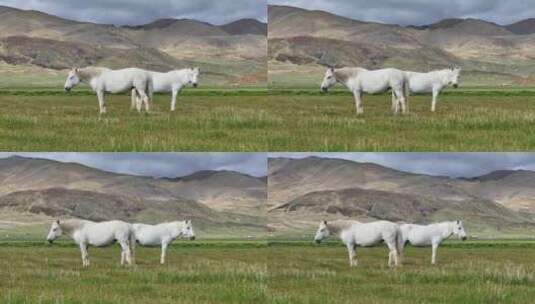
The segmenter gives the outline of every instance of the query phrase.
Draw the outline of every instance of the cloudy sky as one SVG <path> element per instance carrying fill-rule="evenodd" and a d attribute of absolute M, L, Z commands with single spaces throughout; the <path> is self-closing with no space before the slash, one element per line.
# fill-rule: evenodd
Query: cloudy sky
<path fill-rule="evenodd" d="M 63 162 L 74 162 L 83 164 L 87 166 L 113 172 L 138 175 L 161 177 L 175 177 L 187 175 L 200 170 L 230 170 L 244 173 L 255 176 L 266 176 L 266 153 L 0 153 L 0 158 L 5 158 L 13 155 L 17 155 L 27 157 L 51 159 Z"/>
<path fill-rule="evenodd" d="M 441 0 L 323 0 L 268 0 L 270 4 L 280 4 L 300 7 L 308 9 L 323 10 L 339 15 L 359 20 L 406 25 L 418 25 L 429 24 L 447 18 L 475 18 L 487 20 L 500 24 L 508 24 L 525 19 L 535 17 L 535 0 L 450 0 L 446 1 Z"/>
<path fill-rule="evenodd" d="M 379 164 L 388 167 L 408 172 L 433 175 L 440 175 L 454 177 L 473 177 L 483 175 L 496 170 L 517 170 L 522 169 L 535 171 L 535 153 L 269 153 L 269 157 L 279 157 L 302 158 L 309 156 L 325 157 L 346 159 L 361 162 L 370 162 Z"/>
<path fill-rule="evenodd" d="M 9 6 L 24 9 L 36 10 L 74 20 L 119 25 L 138 25 L 148 23 L 160 18 L 184 18 L 195 19 L 219 25 L 243 18 L 254 18 L 265 22 L 267 18 L 266 13 L 266 0 L 139 0 L 29 0 L 25 1 L 15 0 L 0 0 L 0 5 Z"/>

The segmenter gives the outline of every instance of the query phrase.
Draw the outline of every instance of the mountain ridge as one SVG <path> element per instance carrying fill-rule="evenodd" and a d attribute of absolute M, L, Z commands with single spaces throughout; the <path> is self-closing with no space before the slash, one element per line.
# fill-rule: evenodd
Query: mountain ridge
<path fill-rule="evenodd" d="M 460 178 L 444 176 L 436 176 L 402 171 L 375 164 L 371 164 L 333 158 L 307 157 L 298 159 L 288 158 L 268 158 L 268 208 L 270 224 L 284 230 L 301 222 L 302 228 L 322 218 L 357 218 L 365 221 L 381 219 L 404 222 L 427 223 L 454 218 L 466 219 L 476 231 L 511 231 L 517 229 L 535 229 L 535 192 L 531 189 L 535 181 L 535 171 L 523 170 L 498 170 L 472 178 Z"/>

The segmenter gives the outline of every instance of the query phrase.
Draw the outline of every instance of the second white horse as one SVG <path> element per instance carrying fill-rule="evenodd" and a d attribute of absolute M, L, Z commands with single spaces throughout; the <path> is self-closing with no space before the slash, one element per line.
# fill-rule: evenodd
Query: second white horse
<path fill-rule="evenodd" d="M 432 101 L 431 110 L 433 113 L 436 109 L 437 100 L 438 96 L 443 89 L 448 86 L 458 87 L 460 73 L 462 69 L 458 68 L 450 68 L 448 69 L 438 70 L 425 73 L 406 71 L 405 72 L 409 84 L 408 87 L 411 93 L 432 93 Z M 392 98 L 392 107 L 395 112 L 399 104 L 396 99 L 396 97 L 393 93 Z"/>
<path fill-rule="evenodd" d="M 163 223 L 155 225 L 141 224 L 139 223 L 133 224 L 133 228 L 136 240 L 140 245 L 147 246 L 161 246 L 161 253 L 160 264 L 165 264 L 166 251 L 169 244 L 178 237 L 187 238 L 191 240 L 195 240 L 195 234 L 190 220 L 185 221 L 178 221 Z"/>
<path fill-rule="evenodd" d="M 431 263 L 436 264 L 436 255 L 438 247 L 443 241 L 453 235 L 458 236 L 458 238 L 464 241 L 467 237 L 467 234 L 464 228 L 462 221 L 458 220 L 456 221 L 451 221 L 443 222 L 427 225 L 405 224 L 400 225 L 403 240 L 403 244 L 409 243 L 414 246 L 432 246 L 432 252 Z"/>
<path fill-rule="evenodd" d="M 183 88 L 185 86 L 189 84 L 196 88 L 198 85 L 199 68 L 187 68 L 179 70 L 175 70 L 164 73 L 148 71 L 151 74 L 153 83 L 153 89 L 149 97 L 152 101 L 152 92 L 172 92 L 171 103 L 171 111 L 175 111 L 176 107 L 176 102 L 177 96 Z M 141 100 L 135 89 L 132 89 L 131 102 L 131 109 L 140 108 Z"/>

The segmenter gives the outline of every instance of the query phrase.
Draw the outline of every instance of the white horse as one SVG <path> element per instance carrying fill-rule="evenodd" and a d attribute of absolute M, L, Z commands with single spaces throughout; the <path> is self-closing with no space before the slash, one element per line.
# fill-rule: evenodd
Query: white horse
<path fill-rule="evenodd" d="M 133 224 L 133 227 L 136 241 L 141 245 L 146 246 L 156 246 L 161 245 L 161 256 L 160 263 L 164 265 L 165 261 L 166 251 L 169 244 L 178 237 L 187 238 L 191 240 L 195 240 L 195 236 L 191 221 L 187 220 L 188 221 L 178 221 L 163 223 L 157 225 L 137 224 Z"/>
<path fill-rule="evenodd" d="M 171 105 L 171 111 L 175 111 L 176 105 L 176 100 L 177 96 L 185 85 L 190 84 L 194 87 L 198 87 L 199 68 L 195 67 L 196 68 L 188 68 L 179 70 L 175 70 L 165 73 L 149 71 L 152 75 L 153 89 L 149 97 L 152 101 L 152 92 L 172 92 Z M 137 94 L 135 89 L 132 89 L 131 102 L 131 109 L 140 108 L 141 99 L 139 95 Z"/>
<path fill-rule="evenodd" d="M 445 87 L 450 86 L 457 88 L 458 86 L 461 69 L 459 68 L 452 68 L 433 71 L 427 73 L 423 73 L 408 71 L 405 72 L 409 83 L 408 87 L 410 92 L 415 93 L 432 93 L 432 100 L 431 111 L 434 112 L 436 108 L 437 99 L 438 95 Z M 395 112 L 398 103 L 393 93 L 392 96 L 392 107 Z"/>
<path fill-rule="evenodd" d="M 100 223 L 85 220 L 72 219 L 63 221 L 58 220 L 53 223 L 46 239 L 51 243 L 64 233 L 69 235 L 80 248 L 83 266 L 86 267 L 90 265 L 88 250 L 88 245 L 100 247 L 109 245 L 115 242 L 119 243 L 122 249 L 121 256 L 121 266 L 126 262 L 130 265 L 133 263 L 132 257 L 135 249 L 135 240 L 133 230 L 131 224 L 121 221 L 113 220 L 115 221 L 98 222 Z"/>
<path fill-rule="evenodd" d="M 328 68 L 325 74 L 321 87 L 322 92 L 327 92 L 330 87 L 334 86 L 337 82 L 342 84 L 354 94 L 357 115 L 363 113 L 362 100 L 362 93 L 382 93 L 391 89 L 396 99 L 396 104 L 400 103 L 402 113 L 407 113 L 408 109 L 405 106 L 407 97 L 405 93 L 407 83 L 405 73 L 400 70 L 391 68 L 376 70 L 369 70 L 358 67 L 353 68 L 342 68 L 340 69 Z M 397 105 L 393 110 L 398 113 Z"/>
<path fill-rule="evenodd" d="M 337 220 L 333 221 L 323 221 L 320 223 L 314 239 L 316 243 L 320 243 L 325 238 L 332 234 L 338 236 L 346 246 L 349 254 L 349 262 L 350 266 L 357 266 L 356 246 L 372 246 L 380 243 L 384 241 L 389 250 L 388 266 L 392 266 L 392 261 L 397 267 L 399 264 L 399 256 L 402 254 L 403 246 L 400 228 L 397 224 L 387 221 L 379 221 L 368 223 L 362 223 L 357 221 L 347 220 Z"/>
<path fill-rule="evenodd" d="M 435 265 L 436 259 L 436 254 L 438 246 L 446 239 L 455 234 L 459 239 L 466 240 L 467 236 L 462 221 L 459 220 L 455 221 L 451 221 L 436 223 L 428 225 L 404 224 L 400 225 L 404 245 L 408 242 L 414 246 L 432 246 L 432 254 L 431 263 Z"/>
<path fill-rule="evenodd" d="M 153 87 L 151 74 L 144 70 L 136 68 L 130 68 L 118 70 L 112 70 L 107 68 L 95 67 L 89 67 L 85 68 L 74 68 L 69 71 L 67 79 L 64 86 L 65 91 L 69 91 L 81 82 L 87 83 L 97 95 L 99 103 L 100 114 L 106 113 L 106 105 L 104 97 L 106 92 L 114 93 L 118 93 L 134 89 L 141 98 L 145 106 L 145 110 L 149 112 L 149 96 L 152 96 Z M 139 112 L 141 109 L 141 103 L 138 107 Z"/>

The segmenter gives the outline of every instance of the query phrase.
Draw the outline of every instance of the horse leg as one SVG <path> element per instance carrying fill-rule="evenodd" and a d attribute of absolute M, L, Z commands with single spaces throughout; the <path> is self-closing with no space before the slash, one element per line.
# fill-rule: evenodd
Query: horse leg
<path fill-rule="evenodd" d="M 99 90 L 98 92 L 97 90 L 97 96 L 99 103 L 100 114 L 104 114 L 107 112 L 106 105 L 104 97 L 104 92 L 103 90 Z"/>
<path fill-rule="evenodd" d="M 160 263 L 163 264 L 165 263 L 166 252 L 168 245 L 168 244 L 165 240 L 163 243 L 162 241 L 161 248 L 161 256 Z"/>
<path fill-rule="evenodd" d="M 431 263 L 434 265 L 436 262 L 436 254 L 438 246 L 438 244 L 434 243 L 432 245 L 432 258 Z"/>
<path fill-rule="evenodd" d="M 176 100 L 178 92 L 178 89 L 173 88 L 172 92 L 171 107 L 171 111 L 175 111 L 176 107 Z"/>
<path fill-rule="evenodd" d="M 396 94 L 395 90 L 392 90 L 392 101 L 393 105 L 392 106 L 394 115 L 397 115 L 399 113 L 399 109 L 400 105 L 399 102 L 399 98 Z"/>
<path fill-rule="evenodd" d="M 143 104 L 143 100 L 141 99 L 139 95 L 137 95 L 136 98 L 136 108 L 138 112 L 141 112 Z"/>
<path fill-rule="evenodd" d="M 356 251 L 356 244 L 348 244 L 346 245 L 348 250 L 349 260 L 350 267 L 355 266 L 357 266 Z"/>
<path fill-rule="evenodd" d="M 403 89 L 403 87 L 394 89 L 392 90 L 395 90 L 395 93 L 398 98 L 398 102 L 400 105 L 402 114 L 408 113 L 408 109 L 406 105 L 406 100 L 405 95 Z"/>
<path fill-rule="evenodd" d="M 132 264 L 131 257 L 130 246 L 128 240 L 124 241 L 121 241 L 120 244 L 122 250 L 121 255 L 121 265 L 124 265 L 125 261 L 128 265 L 131 265 Z"/>
<path fill-rule="evenodd" d="M 387 242 L 387 246 L 389 250 L 389 255 L 388 266 L 391 267 L 392 267 L 392 261 L 396 267 L 399 263 L 398 258 L 398 252 L 395 238 L 392 242 Z"/>
<path fill-rule="evenodd" d="M 398 104 L 397 99 L 393 90 L 392 91 L 392 101 L 391 110 L 395 113 L 397 113 L 398 109 Z"/>
<path fill-rule="evenodd" d="M 353 92 L 355 100 L 356 110 L 357 115 L 361 114 L 363 113 L 362 102 L 362 92 L 358 90 L 356 90 Z"/>
<path fill-rule="evenodd" d="M 131 91 L 131 108 L 129 109 L 133 110 L 136 109 L 137 101 L 137 93 L 134 87 Z"/>
<path fill-rule="evenodd" d="M 85 267 L 89 266 L 89 259 L 88 255 L 87 244 L 83 243 L 80 243 L 81 256 L 82 260 L 83 267 Z"/>
<path fill-rule="evenodd" d="M 431 111 L 434 112 L 435 112 L 436 108 L 437 99 L 438 93 L 439 93 L 437 89 L 433 89 L 432 96 L 432 102 Z"/>
<path fill-rule="evenodd" d="M 150 111 L 150 104 L 149 106 L 150 101 L 148 96 L 145 90 L 138 90 L 139 95 L 142 100 L 144 105 L 145 105 L 145 111 L 148 112 Z"/>

